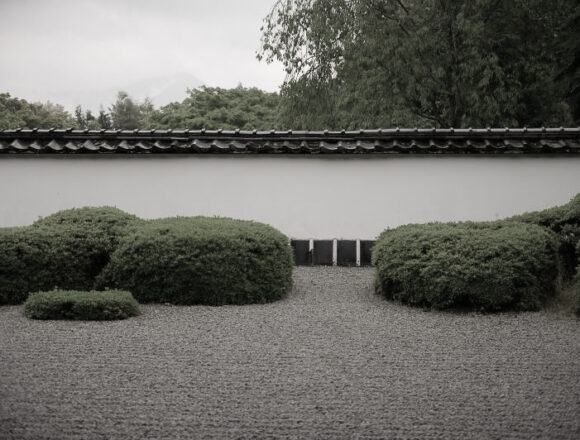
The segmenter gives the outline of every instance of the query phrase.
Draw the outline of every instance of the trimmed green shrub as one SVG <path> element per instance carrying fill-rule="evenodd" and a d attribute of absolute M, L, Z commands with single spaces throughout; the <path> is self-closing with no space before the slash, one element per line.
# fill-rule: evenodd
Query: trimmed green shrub
<path fill-rule="evenodd" d="M 93 286 L 95 278 L 109 261 L 110 242 L 102 233 L 78 226 L 63 226 L 56 227 L 35 227 L 4 228 L 0 229 L 0 304 L 18 304 L 25 300 L 29 292 L 44 290 L 58 289 L 90 290 Z"/>
<path fill-rule="evenodd" d="M 24 304 L 24 314 L 28 317 L 34 319 L 52 320 L 56 319 L 79 320 L 110 320 L 123 319 L 140 314 L 139 305 L 130 292 L 110 290 L 112 291 L 52 291 L 31 293 Z"/>
<path fill-rule="evenodd" d="M 177 304 L 203 304 L 210 305 L 264 303 L 282 298 L 290 288 L 293 263 L 293 257 L 288 238 L 274 228 L 260 223 L 222 218 L 192 217 L 180 217 L 144 222 L 131 234 L 123 238 L 98 280 L 97 288 L 109 287 L 130 290 L 139 302 L 167 302 Z"/>
<path fill-rule="evenodd" d="M 559 251 L 562 257 L 563 269 L 563 278 L 568 279 L 573 277 L 577 263 L 578 265 L 578 257 L 575 251 L 575 244 L 580 238 L 580 194 L 577 194 L 571 201 L 566 204 L 562 205 L 540 211 L 524 213 L 524 214 L 512 217 L 506 220 L 522 222 L 539 225 L 548 228 L 556 233 L 560 236 L 561 244 Z"/>
<path fill-rule="evenodd" d="M 141 220 L 134 215 L 125 212 L 115 207 L 103 206 L 105 207 L 92 207 L 74 208 L 60 211 L 54 214 L 41 218 L 33 223 L 33 227 L 53 228 L 58 227 L 78 227 L 82 230 L 89 230 L 95 233 L 100 233 L 109 252 L 115 248 L 119 240 L 127 231 L 127 227 Z"/>
<path fill-rule="evenodd" d="M 54 239 L 50 234 L 43 230 L 34 230 L 29 227 L 14 227 L 12 228 L 0 228 L 0 304 L 18 304 L 24 301 L 30 291 L 49 290 L 55 287 L 54 265 L 49 256 L 52 252 L 52 247 Z"/>
<path fill-rule="evenodd" d="M 421 225 L 408 225 L 385 231 L 380 235 L 373 249 L 372 260 L 377 269 L 376 290 L 388 298 L 412 305 L 438 309 L 465 308 L 486 311 L 497 311 L 506 309 L 525 310 L 537 310 L 549 296 L 555 293 L 558 275 L 558 240 L 552 232 L 535 225 L 511 222 L 459 223 L 433 223 Z"/>
<path fill-rule="evenodd" d="M 574 285 L 576 296 L 575 310 L 574 311 L 578 317 L 579 315 L 580 317 L 580 265 L 576 270 L 576 281 Z M 580 241 L 579 239 L 576 245 L 576 257 L 580 256 Z"/>
<path fill-rule="evenodd" d="M 574 311 L 576 315 L 580 317 L 580 276 L 577 275 L 576 281 L 575 284 L 575 296 Z"/>
<path fill-rule="evenodd" d="M 0 304 L 18 304 L 25 300 L 29 292 L 55 289 L 72 290 L 89 290 L 93 288 L 95 279 L 109 260 L 111 253 L 117 245 L 120 239 L 132 225 L 138 223 L 137 217 L 123 212 L 113 207 L 72 209 L 59 212 L 36 222 L 30 227 L 0 228 Z"/>

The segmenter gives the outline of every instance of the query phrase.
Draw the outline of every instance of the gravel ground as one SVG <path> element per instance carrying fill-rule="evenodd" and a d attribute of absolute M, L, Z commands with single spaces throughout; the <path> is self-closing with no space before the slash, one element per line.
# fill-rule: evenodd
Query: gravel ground
<path fill-rule="evenodd" d="M 387 302 L 371 293 L 373 270 L 361 268 L 296 268 L 294 290 L 287 299 L 269 305 L 210 307 L 142 306 L 143 316 L 124 321 L 108 322 L 31 321 L 22 316 L 20 307 L 0 307 L 0 439 L 282 438 L 409 438 L 580 439 L 580 321 L 574 318 L 558 318 L 548 313 L 486 315 L 428 312 Z"/>

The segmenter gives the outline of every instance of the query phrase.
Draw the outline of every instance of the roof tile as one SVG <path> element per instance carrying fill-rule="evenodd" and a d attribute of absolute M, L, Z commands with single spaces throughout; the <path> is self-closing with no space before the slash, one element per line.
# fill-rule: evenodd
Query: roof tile
<path fill-rule="evenodd" d="M 66 129 L 0 130 L 0 154 L 21 153 L 48 154 L 124 154 L 128 153 L 143 154 L 253 154 L 257 153 L 280 154 L 378 154 L 382 153 L 411 154 L 455 154 L 459 153 L 478 154 L 517 153 L 542 154 L 580 154 L 580 128 L 560 128 L 553 128 L 415 129 L 404 128 L 348 131 L 288 131 L 160 130 L 78 130 Z"/>

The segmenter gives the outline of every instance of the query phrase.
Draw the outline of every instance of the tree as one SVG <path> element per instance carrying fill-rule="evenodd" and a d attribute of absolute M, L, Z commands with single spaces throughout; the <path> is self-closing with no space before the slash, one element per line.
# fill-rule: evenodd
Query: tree
<path fill-rule="evenodd" d="M 0 129 L 29 128 L 73 128 L 77 127 L 76 122 L 72 116 L 64 110 L 64 107 L 50 102 L 42 103 L 30 103 L 23 99 L 16 98 L 12 98 L 9 93 L 0 93 Z"/>
<path fill-rule="evenodd" d="M 112 124 L 112 128 L 123 129 L 147 129 L 152 127 L 155 110 L 151 99 L 147 97 L 141 103 L 134 101 L 125 91 L 119 91 L 116 102 L 110 107 L 110 121 L 108 121 L 103 111 L 99 116 L 99 121 L 104 129 L 106 125 Z"/>
<path fill-rule="evenodd" d="M 147 97 L 139 106 L 140 117 L 139 118 L 139 128 L 152 128 L 154 124 L 153 120 L 154 116 L 155 110 L 154 106 L 150 98 Z"/>
<path fill-rule="evenodd" d="M 124 91 L 119 91 L 117 97 L 116 101 L 109 110 L 113 127 L 119 129 L 133 129 L 140 128 L 141 112 L 140 106 Z"/>
<path fill-rule="evenodd" d="M 275 128 L 278 115 L 279 97 L 277 93 L 270 93 L 254 88 L 245 88 L 241 85 L 232 89 L 204 87 L 187 90 L 189 95 L 182 103 L 172 103 L 163 107 L 153 114 L 152 123 L 159 128 L 220 129 L 238 129 L 247 130 L 256 129 L 263 130 Z"/>
<path fill-rule="evenodd" d="M 282 61 L 288 75 L 282 87 L 281 116 L 283 124 L 299 128 L 346 128 L 401 125 L 478 126 L 550 125 L 570 122 L 570 111 L 563 99 L 562 87 L 553 81 L 561 61 L 553 50 L 560 37 L 562 26 L 575 4 L 575 0 L 514 0 L 508 3 L 497 0 L 279 0 L 265 20 L 259 59 Z"/>
<path fill-rule="evenodd" d="M 562 68 L 558 73 L 556 80 L 564 87 L 566 102 L 570 105 L 575 125 L 580 125 L 580 4 L 577 4 L 575 13 L 571 14 L 570 19 L 566 22 L 565 27 L 560 45 L 553 50 L 562 59 L 568 61 L 563 63 Z"/>
<path fill-rule="evenodd" d="M 86 128 L 86 120 L 82 110 L 82 108 L 79 104 L 75 109 L 75 113 L 74 111 L 76 122 L 79 128 Z"/>
<path fill-rule="evenodd" d="M 99 114 L 97 118 L 97 122 L 100 128 L 105 129 L 110 129 L 112 128 L 112 124 L 110 115 L 104 111 L 105 110 L 101 107 L 99 111 Z"/>

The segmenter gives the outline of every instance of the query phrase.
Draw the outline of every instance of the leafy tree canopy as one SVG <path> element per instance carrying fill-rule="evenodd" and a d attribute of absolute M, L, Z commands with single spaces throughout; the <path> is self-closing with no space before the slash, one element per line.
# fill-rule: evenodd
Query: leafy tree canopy
<path fill-rule="evenodd" d="M 160 128 L 217 129 L 238 129 L 247 130 L 255 129 L 262 130 L 275 128 L 278 114 L 279 97 L 278 93 L 269 93 L 256 88 L 247 88 L 240 86 L 230 89 L 204 86 L 188 90 L 189 96 L 181 103 L 172 103 L 161 108 L 153 113 L 152 118 L 153 125 Z"/>
<path fill-rule="evenodd" d="M 136 102 L 127 92 L 119 91 L 115 102 L 109 109 L 111 123 L 114 128 L 121 129 L 151 128 L 151 118 L 154 108 L 151 101 L 148 97 L 141 103 Z"/>
<path fill-rule="evenodd" d="M 15 98 L 11 97 L 9 93 L 0 93 L 0 129 L 29 128 L 48 128 L 77 127 L 74 118 L 60 105 L 54 104 L 50 102 L 42 103 L 30 103 L 23 99 Z"/>
<path fill-rule="evenodd" d="M 564 62 L 564 66 L 557 76 L 557 80 L 564 87 L 567 101 L 572 108 L 573 113 L 573 117 L 576 123 L 580 123 L 580 3 L 577 4 L 575 12 L 566 23 L 558 53 L 563 59 L 568 61 Z"/>
<path fill-rule="evenodd" d="M 553 80 L 559 71 L 571 64 L 572 51 L 561 46 L 566 36 L 575 31 L 567 22 L 578 0 L 515 0 L 507 2 L 499 0 L 278 0 L 264 22 L 260 59 L 282 61 L 288 75 L 281 89 L 281 123 L 292 128 L 339 128 L 434 125 L 447 127 L 480 126 L 567 125 L 573 121 L 562 83 Z"/>

